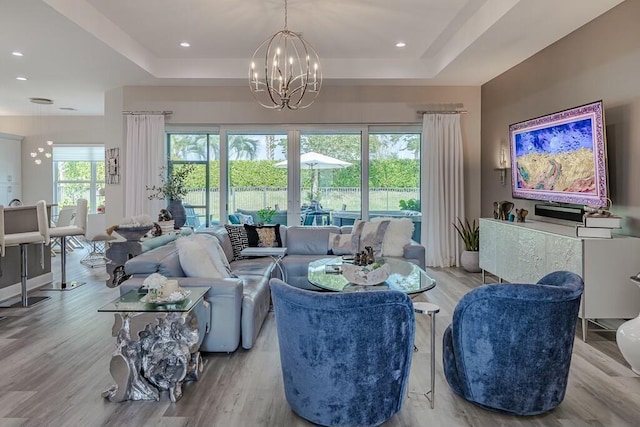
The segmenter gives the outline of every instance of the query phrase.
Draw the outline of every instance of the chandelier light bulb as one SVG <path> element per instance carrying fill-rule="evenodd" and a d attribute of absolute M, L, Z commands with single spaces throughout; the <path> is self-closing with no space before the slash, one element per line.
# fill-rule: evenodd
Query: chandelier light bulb
<path fill-rule="evenodd" d="M 30 152 L 30 156 L 34 158 L 37 156 L 37 152 Z"/>
<path fill-rule="evenodd" d="M 49 152 L 46 152 L 45 155 L 46 158 L 51 158 L 52 156 L 53 155 Z"/>
<path fill-rule="evenodd" d="M 42 160 L 38 158 L 37 157 L 34 161 L 36 165 L 40 165 L 42 162 Z"/>
<path fill-rule="evenodd" d="M 38 147 L 37 150 L 39 153 L 43 153 L 44 152 L 44 148 L 40 147 Z"/>
<path fill-rule="evenodd" d="M 46 142 L 48 146 L 52 146 L 54 142 L 51 140 L 47 140 Z"/>

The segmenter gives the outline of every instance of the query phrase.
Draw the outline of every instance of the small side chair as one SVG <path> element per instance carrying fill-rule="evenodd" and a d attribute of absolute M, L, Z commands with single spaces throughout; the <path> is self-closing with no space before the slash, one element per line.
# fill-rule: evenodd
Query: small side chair
<path fill-rule="evenodd" d="M 446 329 L 443 339 L 443 361 L 445 377 L 453 391 L 467 400 L 484 408 L 516 415 L 536 415 L 552 410 L 562 402 L 566 391 L 579 307 L 583 288 L 582 277 L 567 271 L 558 271 L 546 275 L 535 284 L 493 284 L 481 286 L 467 293 L 459 302 L 454 311 L 451 325 Z"/>
<path fill-rule="evenodd" d="M 365 426 L 380 425 L 400 411 L 406 391 L 413 351 L 415 324 L 413 305 L 409 297 L 400 291 L 345 292 L 337 293 L 308 291 L 291 286 L 278 279 L 271 279 L 270 283 L 277 327 L 285 395 L 293 411 L 304 419 L 323 426 Z"/>

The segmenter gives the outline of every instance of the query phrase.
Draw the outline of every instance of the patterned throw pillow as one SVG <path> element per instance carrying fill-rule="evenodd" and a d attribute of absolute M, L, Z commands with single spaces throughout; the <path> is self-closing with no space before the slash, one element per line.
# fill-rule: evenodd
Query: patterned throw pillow
<path fill-rule="evenodd" d="M 359 242 L 360 236 L 356 234 L 343 234 L 329 233 L 329 242 L 328 246 L 329 250 L 329 254 L 338 255 L 351 255 L 359 252 Z"/>
<path fill-rule="evenodd" d="M 366 246 L 371 246 L 376 257 L 382 256 L 382 245 L 385 234 L 390 222 L 389 220 L 383 220 L 379 222 L 369 222 L 360 220 L 356 220 L 352 230 L 352 234 L 360 235 L 359 248 L 362 252 Z"/>
<path fill-rule="evenodd" d="M 247 236 L 244 226 L 240 225 L 224 225 L 230 238 L 231 243 L 233 251 L 233 261 L 247 258 L 240 255 L 240 252 L 244 249 L 249 246 L 249 242 Z"/>
<path fill-rule="evenodd" d="M 244 227 L 247 235 L 249 247 L 282 247 L 280 232 L 280 224 L 272 225 L 267 226 L 267 225 L 260 226 L 245 224 Z"/>

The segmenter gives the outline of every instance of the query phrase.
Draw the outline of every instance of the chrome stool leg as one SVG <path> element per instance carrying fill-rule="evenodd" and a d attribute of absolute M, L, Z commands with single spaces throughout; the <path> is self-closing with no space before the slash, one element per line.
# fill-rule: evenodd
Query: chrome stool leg
<path fill-rule="evenodd" d="M 414 312 L 422 314 L 427 314 L 430 318 L 431 336 L 430 373 L 431 388 L 424 395 L 429 400 L 431 409 L 433 409 L 435 404 L 435 318 L 440 309 L 437 305 L 426 302 L 414 302 Z"/>

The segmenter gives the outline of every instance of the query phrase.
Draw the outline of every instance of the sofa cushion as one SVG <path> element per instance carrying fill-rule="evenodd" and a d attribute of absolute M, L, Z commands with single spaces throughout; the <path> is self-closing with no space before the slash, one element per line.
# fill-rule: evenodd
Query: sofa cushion
<path fill-rule="evenodd" d="M 309 263 L 317 260 L 324 257 L 323 256 L 311 255 L 287 254 L 282 261 L 287 277 L 287 283 L 299 288 L 310 290 L 323 291 L 324 289 L 312 285 L 308 280 L 308 267 Z"/>
<path fill-rule="evenodd" d="M 231 270 L 234 275 L 240 278 L 244 278 L 247 276 L 260 275 L 269 278 L 274 265 L 273 260 L 269 257 L 258 257 L 256 258 L 246 259 L 235 261 L 231 263 Z"/>
<path fill-rule="evenodd" d="M 240 255 L 241 251 L 249 246 L 248 238 L 244 226 L 232 225 L 225 225 L 225 228 L 229 236 L 233 252 L 233 256 L 232 261 L 243 259 L 246 258 Z"/>
<path fill-rule="evenodd" d="M 129 275 L 144 275 L 145 277 L 156 272 L 166 277 L 185 277 L 185 274 L 180 265 L 177 247 L 175 241 L 146 252 L 129 260 L 125 264 L 125 273 Z"/>
<path fill-rule="evenodd" d="M 312 227 L 292 226 L 287 228 L 286 244 L 288 254 L 319 255 L 326 255 L 328 251 L 329 233 L 340 233 L 339 228 L 335 226 Z"/>
<path fill-rule="evenodd" d="M 359 250 L 364 250 L 364 247 L 371 246 L 376 257 L 382 256 L 382 246 L 384 237 L 389 224 L 389 220 L 384 220 L 377 222 L 369 222 L 360 220 L 356 220 L 353 229 L 352 233 L 360 235 Z"/>
<path fill-rule="evenodd" d="M 404 252 L 404 246 L 410 243 L 414 228 L 414 224 L 411 218 L 399 218 L 377 217 L 370 220 L 374 223 L 389 220 L 389 225 L 384 234 L 382 246 L 382 256 L 403 256 Z"/>
<path fill-rule="evenodd" d="M 229 262 L 233 260 L 233 249 L 229 235 L 225 227 L 220 225 L 212 226 L 211 227 L 198 230 L 197 234 L 206 234 L 214 236 L 217 238 L 223 250 L 226 257 Z"/>
<path fill-rule="evenodd" d="M 249 245 L 249 247 L 282 247 L 282 243 L 280 235 L 280 224 L 270 225 L 255 225 L 245 224 L 244 227 L 247 234 Z"/>
<path fill-rule="evenodd" d="M 180 264 L 187 277 L 226 278 L 231 277 L 231 272 L 225 255 L 216 237 L 204 234 L 196 235 L 181 238 L 176 241 Z"/>
<path fill-rule="evenodd" d="M 328 249 L 330 254 L 337 255 L 343 255 L 354 254 L 359 252 L 359 242 L 360 236 L 356 234 L 343 234 L 329 233 L 329 245 Z"/>

